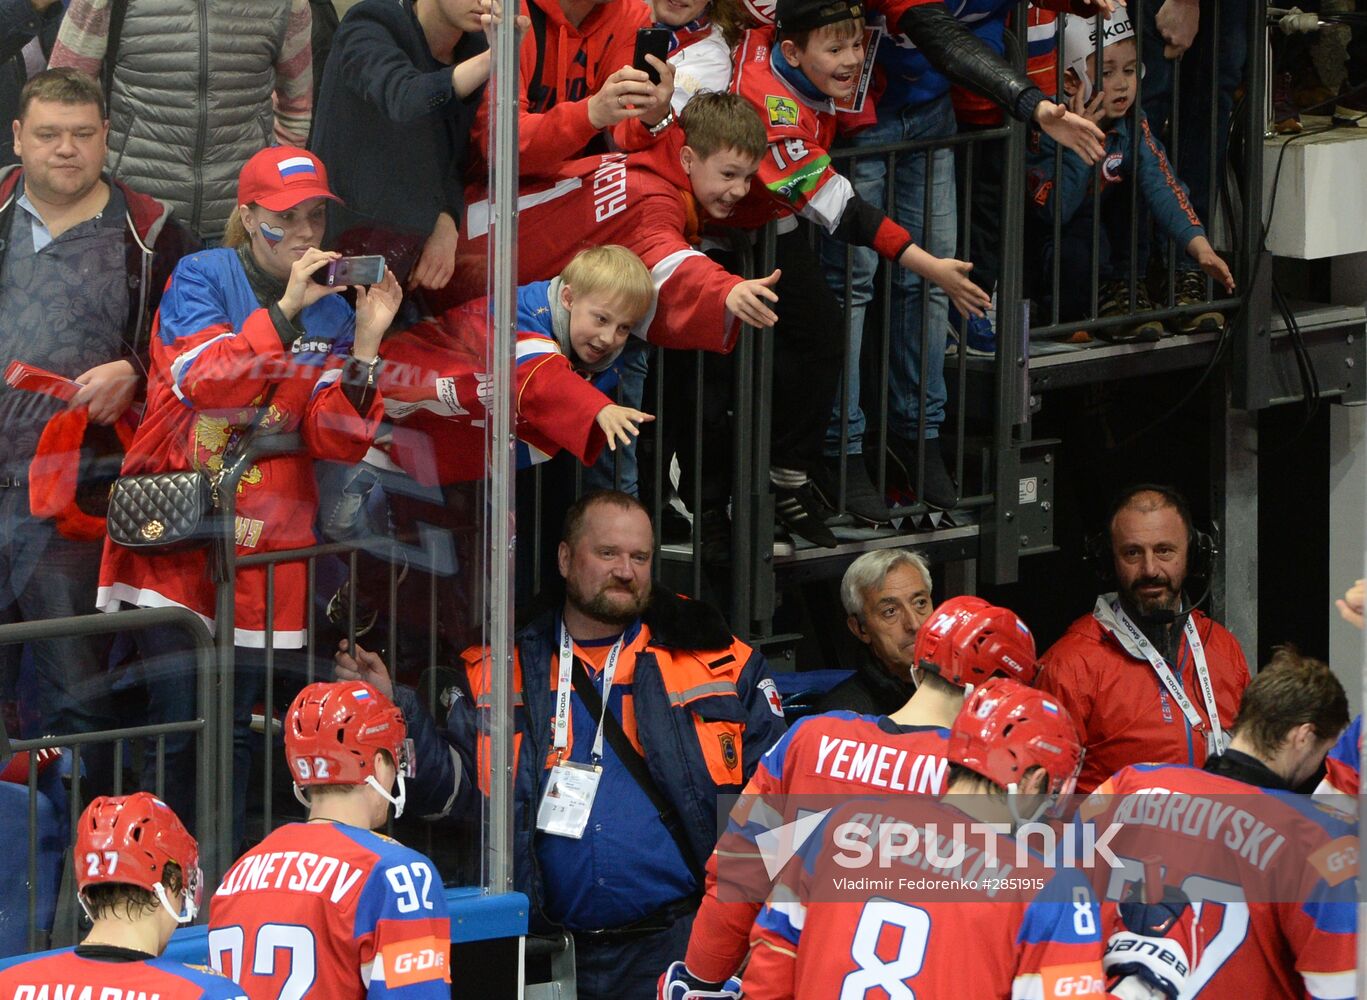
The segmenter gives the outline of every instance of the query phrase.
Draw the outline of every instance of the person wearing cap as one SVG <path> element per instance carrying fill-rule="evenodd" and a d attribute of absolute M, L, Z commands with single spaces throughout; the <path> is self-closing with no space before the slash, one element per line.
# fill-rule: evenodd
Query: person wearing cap
<path fill-rule="evenodd" d="M 171 809 L 146 791 L 130 795 L 94 798 L 78 819 L 72 859 L 79 904 L 94 926 L 74 951 L 60 951 L 23 961 L 0 972 L 0 997 L 160 996 L 164 1000 L 247 1000 L 234 982 L 202 967 L 193 967 L 160 958 L 175 928 L 193 922 L 200 903 L 201 879 L 197 844 Z"/>
<path fill-rule="evenodd" d="M 1175 172 L 1142 107 L 1135 108 L 1140 72 L 1134 28 L 1128 12 L 1123 8 L 1108 21 L 1065 14 L 1063 21 L 1062 58 L 1065 66 L 1064 89 L 1070 107 L 1104 128 L 1106 154 L 1100 174 L 1100 237 L 1097 244 L 1098 317 L 1121 316 L 1153 309 L 1146 290 L 1147 260 L 1128 262 L 1130 198 L 1121 184 L 1129 178 L 1139 185 L 1142 201 L 1162 231 L 1226 292 L 1233 293 L 1234 281 L 1229 268 L 1212 247 L 1182 179 Z M 1055 142 L 1047 135 L 1032 136 L 1027 155 L 1027 179 L 1041 243 L 1040 278 L 1047 286 L 1056 256 L 1064 279 L 1060 282 L 1059 317 L 1064 322 L 1091 316 L 1091 282 L 1078 277 L 1091 274 L 1093 246 L 1093 170 L 1071 151 L 1063 150 L 1061 174 L 1055 175 Z M 1097 337 L 1114 342 L 1155 341 L 1163 334 L 1160 321 L 1138 317 L 1136 322 L 1098 329 Z M 1129 282 L 1131 263 L 1136 276 L 1134 307 L 1130 305 Z M 1056 213 L 1061 223 L 1060 243 L 1054 245 L 1053 228 Z M 1207 313 L 1216 330 L 1224 323 L 1219 313 Z M 1187 319 L 1174 321 L 1189 332 Z"/>
<path fill-rule="evenodd" d="M 212 897 L 207 942 L 211 966 L 240 983 L 249 1000 L 274 1000 L 306 996 L 329 1000 L 447 1000 L 451 997 L 450 922 L 441 876 L 432 860 L 376 831 L 404 813 L 406 771 L 411 776 L 410 744 L 401 711 L 386 697 L 366 683 L 314 682 L 298 693 L 284 716 L 284 755 L 296 797 L 307 810 L 307 820 L 278 827 L 231 866 Z"/>
<path fill-rule="evenodd" d="M 976 597 L 962 596 L 947 600 L 920 626 L 913 650 L 903 654 L 914 693 L 895 712 L 879 717 L 838 710 L 801 719 L 765 754 L 730 817 L 728 827 L 708 863 L 706 892 L 693 925 L 684 961 L 672 963 L 660 981 L 661 1000 L 683 1000 L 691 990 L 708 996 L 738 970 L 749 948 L 752 927 L 773 880 L 757 848 L 759 834 L 830 803 L 820 797 L 903 794 L 938 795 L 946 790 L 948 730 L 970 690 L 994 677 L 1010 677 L 1026 685 L 1036 677 L 1034 637 L 1016 614 Z"/>
<path fill-rule="evenodd" d="M 889 160 L 882 152 L 845 160 L 842 169 L 862 199 L 888 214 L 930 253 L 945 258 L 954 255 L 958 231 L 954 151 L 946 143 L 958 130 L 951 84 L 980 97 L 988 108 L 1040 127 L 1090 162 L 1101 154 L 1101 134 L 1094 125 L 1048 99 L 1032 79 L 1002 58 L 1002 21 L 1019 6 L 1016 0 L 956 0 L 952 3 L 917 0 L 868 0 L 869 18 L 887 29 L 875 56 L 880 85 L 875 108 L 842 117 L 859 122 L 837 148 L 856 153 L 897 143 L 935 143 L 939 147 Z M 904 271 L 894 273 L 893 307 L 890 324 L 889 401 L 885 420 L 888 480 L 935 510 L 955 507 L 960 490 L 943 456 L 940 438 L 948 397 L 943 368 L 947 332 L 964 316 L 970 332 L 992 329 L 988 318 L 956 307 L 940 290 Z M 817 483 L 828 493 L 835 489 L 844 464 L 847 508 L 860 517 L 857 506 L 875 510 L 883 503 L 868 480 L 879 464 L 860 404 L 859 354 L 866 307 L 874 299 L 875 253 L 837 235 L 821 246 L 825 276 L 849 313 L 851 340 L 845 400 L 837 400 L 826 429 L 823 468 Z M 977 232 L 971 240 L 975 282 L 991 292 L 991 281 L 982 274 L 984 248 Z M 974 143 L 980 160 L 993 160 L 997 150 Z M 1037 6 L 1059 7 L 1060 0 L 1035 1 Z M 852 284 L 844 294 L 848 257 Z M 1095 7 L 1110 7 L 1110 0 L 1097 0 Z M 980 208 L 976 183 L 972 207 Z"/>
<path fill-rule="evenodd" d="M 312 153 L 282 145 L 261 150 L 246 163 L 239 178 L 238 205 L 222 247 L 188 256 L 176 267 L 154 323 L 147 406 L 123 468 L 124 474 L 200 470 L 212 476 L 222 470 L 225 450 L 256 423 L 258 435 L 300 433 L 305 450 L 258 459 L 242 474 L 236 493 L 236 552 L 239 556 L 312 545 L 317 496 L 312 470 L 313 459 L 358 463 L 370 446 L 383 409 L 374 381 L 378 346 L 398 307 L 402 292 L 391 273 L 371 287 L 357 287 L 355 311 L 333 288 L 313 280 L 338 254 L 319 249 L 330 192 L 325 167 Z M 262 680 L 252 666 L 268 644 L 279 650 L 305 646 L 307 570 L 302 562 L 275 566 L 272 603 L 268 605 L 266 566 L 245 567 L 236 575 L 234 641 L 239 650 L 236 696 L 236 824 L 241 824 L 249 759 L 246 726 Z M 209 547 L 191 547 L 160 553 L 105 544 L 96 604 L 104 612 L 127 607 L 184 607 L 214 628 L 215 584 L 209 572 Z M 149 700 L 148 723 L 180 721 L 195 717 L 195 681 L 182 632 L 166 627 L 146 630 L 139 639 Z M 191 737 L 179 733 L 166 738 L 166 758 L 190 774 Z M 194 789 L 175 782 L 171 796 L 182 815 L 191 815 Z"/>
<path fill-rule="evenodd" d="M 132 430 L 128 407 L 143 390 L 151 319 L 175 262 L 197 243 L 173 218 L 170 206 L 112 179 L 103 170 L 107 124 L 99 82 L 72 69 L 59 69 L 36 74 L 22 89 L 17 120 L 3 124 L 15 137 L 21 164 L 0 169 L 0 356 L 78 383 L 70 405 L 53 395 L 0 386 L 0 621 L 32 621 L 89 613 L 93 608 L 108 486 Z M 70 734 L 109 728 L 111 722 L 100 695 L 102 642 L 69 635 L 31 643 L 37 683 L 23 691 L 25 716 L 36 717 L 39 733 Z M 1 649 L 0 699 L 13 699 L 20 646 Z"/>
<path fill-rule="evenodd" d="M 855 99 L 864 68 L 865 9 L 861 3 L 837 0 L 779 0 L 774 27 L 747 30 L 735 54 L 732 90 L 754 104 L 766 126 L 769 154 L 761 159 L 756 183 L 726 225 L 753 229 L 777 221 L 776 262 L 779 268 L 773 431 L 770 478 L 778 521 L 789 532 L 822 547 L 833 548 L 839 542 L 827 524 L 835 498 L 811 477 L 819 471 L 823 438 L 838 394 L 844 327 L 841 311 L 822 273 L 810 237 L 795 216 L 840 239 L 875 250 L 882 258 L 941 286 L 964 312 L 980 313 L 990 300 L 969 278 L 970 263 L 934 256 L 915 244 L 910 233 L 860 196 L 832 166 L 828 153 L 837 132 L 837 103 Z M 868 494 L 869 505 L 849 512 L 875 524 L 892 519 L 881 498 Z"/>

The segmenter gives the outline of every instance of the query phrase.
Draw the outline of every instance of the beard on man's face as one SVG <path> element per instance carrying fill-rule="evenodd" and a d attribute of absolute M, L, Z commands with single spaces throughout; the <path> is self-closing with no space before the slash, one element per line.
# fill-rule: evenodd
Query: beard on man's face
<path fill-rule="evenodd" d="M 650 604 L 651 592 L 648 586 L 640 593 L 632 585 L 610 580 L 589 598 L 572 580 L 567 580 L 567 600 L 581 613 L 588 617 L 606 624 L 626 626 L 643 614 Z"/>
<path fill-rule="evenodd" d="M 1175 586 L 1172 580 L 1166 577 L 1139 577 L 1122 591 L 1128 605 L 1142 616 L 1148 617 L 1156 612 L 1167 611 L 1175 612 L 1180 610 L 1180 586 Z M 1161 591 L 1152 590 L 1145 592 L 1143 588 L 1162 587 Z"/>

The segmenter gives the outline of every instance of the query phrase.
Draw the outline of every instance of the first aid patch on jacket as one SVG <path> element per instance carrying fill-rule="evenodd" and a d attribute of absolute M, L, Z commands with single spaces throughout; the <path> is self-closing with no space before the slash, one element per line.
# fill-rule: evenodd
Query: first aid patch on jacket
<path fill-rule="evenodd" d="M 769 124 L 773 126 L 787 126 L 796 127 L 798 123 L 798 108 L 796 102 L 789 98 L 773 95 L 767 95 L 765 101 Z"/>
<path fill-rule="evenodd" d="M 775 683 L 771 678 L 763 678 L 757 685 L 759 691 L 763 695 L 773 714 L 780 718 L 784 718 L 782 700 Z"/>

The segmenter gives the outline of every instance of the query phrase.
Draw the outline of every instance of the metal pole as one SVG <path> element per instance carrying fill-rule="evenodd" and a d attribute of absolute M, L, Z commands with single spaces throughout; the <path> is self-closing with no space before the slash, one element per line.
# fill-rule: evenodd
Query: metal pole
<path fill-rule="evenodd" d="M 513 382 L 516 330 L 518 150 L 518 38 L 512 14 L 493 30 L 491 87 L 493 111 L 488 161 L 493 221 L 490 234 L 488 272 L 492 306 L 489 370 L 492 377 L 486 449 L 489 473 L 486 511 L 487 566 L 486 627 L 490 655 L 491 737 L 490 786 L 486 807 L 485 839 L 486 889 L 493 894 L 511 891 L 513 884 L 512 690 L 516 451 Z"/>

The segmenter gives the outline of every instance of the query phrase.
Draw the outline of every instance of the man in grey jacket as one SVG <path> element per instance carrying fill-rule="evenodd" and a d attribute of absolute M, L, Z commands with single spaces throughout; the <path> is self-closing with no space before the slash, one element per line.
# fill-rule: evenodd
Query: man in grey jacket
<path fill-rule="evenodd" d="M 272 142 L 303 147 L 308 137 L 312 108 L 311 14 L 308 0 L 208 0 L 191 6 L 171 0 L 71 0 L 50 61 L 52 68 L 70 66 L 107 81 L 110 128 L 107 167 L 113 176 L 171 205 L 177 216 L 206 241 L 219 242 L 226 222 L 234 210 L 237 175 L 248 157 Z"/>

